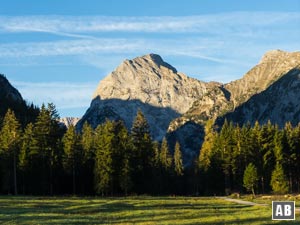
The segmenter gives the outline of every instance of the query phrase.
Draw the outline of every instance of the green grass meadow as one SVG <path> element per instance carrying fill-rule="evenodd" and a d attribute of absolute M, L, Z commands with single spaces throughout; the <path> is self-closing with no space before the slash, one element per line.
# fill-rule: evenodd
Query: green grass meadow
<path fill-rule="evenodd" d="M 229 224 L 300 224 L 300 214 L 296 214 L 297 221 L 271 221 L 271 207 L 241 205 L 212 197 L 149 197 L 145 196 L 135 197 L 121 198 L 63 197 L 28 197 L 0 196 L 0 224 L 173 224 L 206 224 L 210 225 Z"/>

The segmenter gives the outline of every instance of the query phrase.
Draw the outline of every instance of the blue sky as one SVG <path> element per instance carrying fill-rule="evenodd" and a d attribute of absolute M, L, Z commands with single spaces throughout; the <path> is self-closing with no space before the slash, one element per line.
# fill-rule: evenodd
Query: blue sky
<path fill-rule="evenodd" d="M 82 116 L 90 104 L 92 95 L 100 80 L 113 70 L 124 60 L 150 53 L 160 54 L 164 60 L 189 76 L 206 81 L 214 80 L 223 82 L 227 82 L 239 78 L 260 60 L 262 56 L 267 50 L 280 49 L 288 51 L 300 51 L 300 0 L 279 0 L 275 1 L 261 0 L 244 1 L 220 0 L 139 0 L 45 0 L 41 1 L 31 0 L 11 0 L 1 2 L 0 13 L 0 72 L 6 75 L 13 85 L 17 87 L 25 99 L 39 105 L 43 102 L 55 102 L 61 116 Z"/>

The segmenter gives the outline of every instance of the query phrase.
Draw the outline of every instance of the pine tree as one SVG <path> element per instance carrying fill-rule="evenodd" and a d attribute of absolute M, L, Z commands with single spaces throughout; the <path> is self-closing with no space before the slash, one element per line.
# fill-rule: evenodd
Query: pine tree
<path fill-rule="evenodd" d="M 7 182 L 10 183 L 9 180 L 13 180 L 13 192 L 16 196 L 18 194 L 17 181 L 17 172 L 18 156 L 20 135 L 20 125 L 18 121 L 15 116 L 14 112 L 11 110 L 9 108 L 4 118 L 2 127 L 0 133 L 0 147 L 3 153 L 9 161 L 6 163 L 10 163 L 12 166 L 12 177 L 9 177 Z M 10 166 L 8 166 L 8 171 L 11 171 Z"/>
<path fill-rule="evenodd" d="M 180 147 L 180 145 L 177 141 L 175 145 L 174 158 L 174 162 L 175 172 L 177 176 L 182 176 L 183 174 L 184 168 L 182 159 L 182 155 Z"/>
<path fill-rule="evenodd" d="M 288 186 L 288 182 L 285 175 L 283 168 L 281 164 L 277 163 L 274 170 L 273 169 L 272 175 L 271 182 L 270 182 L 273 192 L 277 194 L 283 194 L 287 193 L 289 188 Z"/>
<path fill-rule="evenodd" d="M 247 190 L 252 192 L 253 196 L 255 196 L 255 189 L 254 189 L 257 184 L 258 179 L 257 170 L 253 163 L 249 163 L 244 172 L 243 181 L 243 185 Z"/>

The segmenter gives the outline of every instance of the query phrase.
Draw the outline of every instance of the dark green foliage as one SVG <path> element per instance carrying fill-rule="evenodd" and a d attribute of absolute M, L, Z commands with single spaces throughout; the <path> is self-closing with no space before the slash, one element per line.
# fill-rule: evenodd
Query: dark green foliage
<path fill-rule="evenodd" d="M 212 122 L 208 123 L 205 130 L 206 136 L 200 155 L 195 162 L 187 167 L 183 166 L 182 154 L 179 143 L 174 143 L 174 148 L 170 148 L 167 140 L 163 139 L 161 143 L 152 141 L 149 126 L 141 111 L 138 112 L 130 133 L 121 121 L 107 121 L 99 126 L 94 130 L 89 124 L 84 123 L 81 133 L 77 133 L 75 127 L 71 126 L 66 130 L 59 125 L 57 112 L 53 104 L 48 104 L 47 107 L 43 105 L 35 122 L 27 124 L 23 130 L 12 110 L 8 110 L 0 128 L 0 192 L 5 194 L 10 193 L 19 194 L 43 194 L 116 195 L 145 194 L 159 195 L 180 194 L 197 195 L 202 194 L 217 195 L 248 191 L 260 193 L 283 193 L 300 191 L 300 125 L 293 127 L 288 122 L 283 130 L 270 123 L 263 125 L 256 124 L 252 127 L 246 123 L 242 128 L 226 121 L 221 129 L 217 132 Z"/>
<path fill-rule="evenodd" d="M 85 122 L 83 126 L 81 137 L 81 144 L 83 152 L 83 159 L 81 159 L 83 164 L 82 167 L 82 180 L 81 184 L 83 193 L 90 194 L 94 193 L 94 173 L 95 153 L 95 143 L 94 139 L 95 139 L 94 131 L 90 125 L 86 122 Z"/>
<path fill-rule="evenodd" d="M 134 163 L 132 160 L 133 156 L 132 148 L 127 130 L 122 122 L 115 122 L 107 121 L 104 125 L 100 125 L 96 128 L 95 145 L 96 152 L 95 161 L 95 167 L 94 171 L 95 177 L 95 184 L 96 192 L 103 195 L 118 193 L 122 192 L 126 194 L 131 190 L 132 186 L 132 167 Z"/>
<path fill-rule="evenodd" d="M 16 195 L 18 194 L 17 179 L 17 168 L 19 149 L 19 141 L 21 133 L 20 126 L 18 121 L 15 116 L 14 112 L 9 109 L 6 114 L 4 118 L 2 127 L 0 131 L 0 153 L 2 156 L 2 166 L 3 166 L 2 170 L 5 175 L 3 181 L 5 185 L 4 189 L 9 193 L 13 193 Z"/>
<path fill-rule="evenodd" d="M 153 174 L 153 167 L 155 160 L 155 154 L 151 137 L 150 133 L 150 129 L 147 121 L 142 112 L 139 110 L 135 119 L 132 126 L 131 132 L 131 136 L 133 147 L 133 163 L 134 161 L 133 168 L 133 180 L 136 185 L 134 187 L 134 191 L 139 193 L 148 192 L 148 193 L 152 191 Z"/>
<path fill-rule="evenodd" d="M 243 178 L 245 169 L 250 163 L 257 168 L 258 186 L 257 191 L 260 193 L 268 193 L 272 191 L 279 193 L 283 193 L 288 191 L 297 193 L 300 189 L 299 182 L 300 177 L 299 174 L 300 168 L 297 162 L 300 158 L 300 153 L 299 149 L 300 145 L 300 131 L 299 125 L 294 128 L 288 122 L 284 129 L 279 129 L 278 126 L 273 125 L 269 122 L 262 126 L 257 123 L 252 128 L 248 125 L 245 125 L 241 128 L 233 125 L 225 121 L 220 133 L 216 135 L 213 142 L 208 145 L 204 145 L 205 152 L 200 155 L 200 172 L 199 179 L 201 179 L 202 187 L 204 193 L 212 194 L 212 190 L 218 193 L 242 192 L 244 183 Z M 275 182 L 277 178 L 281 181 Z M 204 153 L 206 154 L 206 158 L 203 157 Z M 225 186 L 221 185 L 220 180 Z M 279 188 L 284 191 L 278 191 Z"/>
<path fill-rule="evenodd" d="M 64 155 L 65 156 L 63 162 L 65 170 L 69 173 L 72 174 L 72 185 L 73 195 L 77 194 L 76 193 L 76 185 L 78 178 L 79 169 L 83 168 L 82 167 L 82 160 L 83 156 L 82 151 L 80 144 L 80 136 L 76 133 L 75 126 L 71 125 L 63 137 L 62 142 L 63 143 Z"/>
<path fill-rule="evenodd" d="M 289 189 L 288 184 L 288 182 L 283 169 L 282 165 L 279 163 L 277 163 L 273 172 L 272 171 L 272 176 L 270 184 L 271 184 L 272 189 L 275 194 L 283 194 L 287 193 Z"/>

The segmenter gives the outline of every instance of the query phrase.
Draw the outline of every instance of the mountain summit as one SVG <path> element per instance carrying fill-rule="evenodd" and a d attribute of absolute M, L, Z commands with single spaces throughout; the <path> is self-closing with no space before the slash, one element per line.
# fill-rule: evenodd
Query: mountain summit
<path fill-rule="evenodd" d="M 112 119 L 122 119 L 130 129 L 138 109 L 141 109 L 150 124 L 152 134 L 154 138 L 161 139 L 165 134 L 169 125 L 170 121 L 184 113 L 192 106 L 193 102 L 205 94 L 210 89 L 215 85 L 208 84 L 189 77 L 182 73 L 177 72 L 177 70 L 169 64 L 165 62 L 159 55 L 154 54 L 150 54 L 130 60 L 126 60 L 111 73 L 100 82 L 97 89 L 94 94 L 91 106 L 78 124 L 80 128 L 86 120 L 95 128 L 100 123 L 104 122 L 105 118 Z"/>
<path fill-rule="evenodd" d="M 193 102 L 207 92 L 207 87 L 206 83 L 188 77 L 182 73 L 178 73 L 176 69 L 164 61 L 159 55 L 154 54 L 150 54 L 130 60 L 126 60 L 114 71 L 101 81 L 93 97 L 94 99 L 98 98 L 102 100 L 115 98 L 127 101 L 132 100 L 139 100 L 144 103 L 157 107 L 169 107 L 173 109 L 178 113 L 183 113 L 190 108 Z"/>

